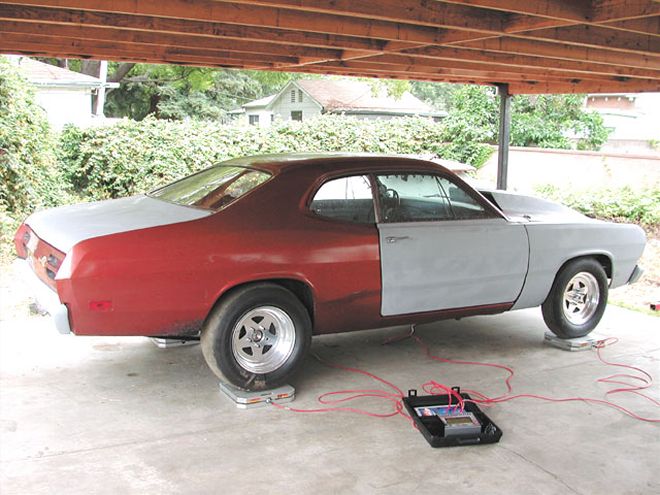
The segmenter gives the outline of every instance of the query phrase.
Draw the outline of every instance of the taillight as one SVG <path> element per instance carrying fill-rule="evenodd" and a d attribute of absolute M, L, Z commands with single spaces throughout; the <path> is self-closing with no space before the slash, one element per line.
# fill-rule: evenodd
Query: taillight
<path fill-rule="evenodd" d="M 27 258 L 27 246 L 31 238 L 31 234 L 27 225 L 26 224 L 22 224 L 17 231 L 14 237 L 14 243 L 17 254 L 20 258 Z"/>

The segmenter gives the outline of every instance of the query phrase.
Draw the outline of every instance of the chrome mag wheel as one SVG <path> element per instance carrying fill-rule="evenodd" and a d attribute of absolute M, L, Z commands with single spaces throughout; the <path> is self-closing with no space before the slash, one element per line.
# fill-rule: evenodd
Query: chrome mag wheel
<path fill-rule="evenodd" d="M 587 272 L 579 272 L 570 279 L 564 291 L 562 308 L 564 315 L 569 322 L 575 325 L 581 325 L 590 320 L 597 311 L 600 299 L 600 293 L 598 281 L 595 276 Z"/>
<path fill-rule="evenodd" d="M 233 328 L 231 338 L 232 354 L 239 365 L 248 372 L 259 374 L 270 373 L 280 368 L 289 358 L 295 349 L 296 341 L 295 325 L 291 317 L 282 309 L 272 306 L 261 306 L 251 310 L 241 317 Z"/>

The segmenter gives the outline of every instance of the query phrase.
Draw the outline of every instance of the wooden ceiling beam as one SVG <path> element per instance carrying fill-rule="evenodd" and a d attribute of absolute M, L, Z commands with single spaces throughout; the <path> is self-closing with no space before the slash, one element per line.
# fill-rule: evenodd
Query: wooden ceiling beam
<path fill-rule="evenodd" d="M 623 51 L 656 55 L 660 54 L 660 37 L 650 35 L 619 31 L 599 26 L 579 25 L 517 33 L 511 34 L 512 37 L 567 44 L 585 46 L 600 49 Z"/>
<path fill-rule="evenodd" d="M 407 73 L 420 75 L 425 74 L 444 76 L 463 77 L 479 79 L 485 79 L 491 81 L 550 81 L 554 80 L 565 82 L 569 80 L 586 80 L 582 77 L 572 78 L 564 74 L 559 74 L 548 71 L 538 72 L 517 70 L 513 68 L 509 70 L 482 66 L 476 67 L 461 63 L 450 64 L 445 67 L 400 63 L 404 61 L 386 59 L 378 62 L 367 61 L 329 62 L 317 65 L 320 67 L 333 68 L 345 68 L 362 70 L 374 73 Z M 614 78 L 592 76 L 591 79 L 615 82 Z"/>
<path fill-rule="evenodd" d="M 589 63 L 573 60 L 551 59 L 534 56 L 474 49 L 467 49 L 459 47 L 448 47 L 430 46 L 398 52 L 402 55 L 412 55 L 417 58 L 428 58 L 440 60 L 462 60 L 476 63 L 509 65 L 521 67 L 540 68 L 551 68 L 555 70 L 583 73 L 589 73 L 605 75 L 646 78 L 660 78 L 660 66 L 658 70 L 648 69 L 642 69 L 630 67 L 620 67 L 611 64 Z"/>
<path fill-rule="evenodd" d="M 217 0 L 226 3 L 267 6 L 321 14 L 328 14 L 349 17 L 356 17 L 446 29 L 494 34 L 503 34 L 509 32 L 511 16 L 505 12 L 483 9 L 467 5 L 459 5 L 435 0 L 431 1 L 413 0 L 334 0 L 330 3 L 326 0 Z M 514 27 L 512 30 L 545 28 L 551 25 L 557 25 L 556 19 L 552 20 L 535 16 L 518 16 L 515 21 L 519 24 L 526 22 L 524 27 Z"/>
<path fill-rule="evenodd" d="M 11 50 L 16 50 L 16 47 L 25 47 L 25 50 L 39 50 L 39 47 L 47 47 L 59 52 L 70 54 L 80 53 L 82 58 L 107 56 L 109 60 L 114 59 L 111 55 L 115 49 L 119 54 L 141 53 L 152 60 L 156 60 L 160 57 L 165 58 L 171 56 L 189 56 L 193 59 L 198 60 L 219 61 L 230 60 L 232 64 L 241 64 L 253 67 L 257 66 L 277 64 L 289 64 L 296 63 L 298 59 L 290 56 L 268 55 L 249 53 L 238 53 L 220 50 L 198 50 L 194 48 L 174 47 L 136 43 L 128 43 L 113 41 L 99 41 L 81 40 L 77 38 L 58 37 L 46 35 L 32 35 L 28 37 L 20 33 L 9 33 L 0 31 L 0 45 Z M 94 57 L 96 49 L 100 55 Z M 42 52 L 46 49 L 42 48 Z"/>
<path fill-rule="evenodd" d="M 37 44 L 16 40 L 8 40 L 0 33 L 0 38 L 11 53 L 32 57 L 48 57 L 89 60 L 111 60 L 119 62 L 126 62 L 156 64 L 171 64 L 200 67 L 208 67 L 259 70 L 277 70 L 263 63 L 257 64 L 248 64 L 244 62 L 230 59 L 222 61 L 215 59 L 206 59 L 202 58 L 192 59 L 189 55 L 171 54 L 152 54 L 141 51 L 132 50 L 128 51 L 115 49 L 109 50 L 95 47 L 93 51 L 88 49 L 76 48 L 68 49 L 59 45 Z"/>
<path fill-rule="evenodd" d="M 526 74 L 532 77 L 543 79 L 547 77 L 565 79 L 583 79 L 620 80 L 620 76 L 616 74 L 602 74 L 582 71 L 578 72 L 574 71 L 559 70 L 555 68 L 520 66 L 512 64 L 464 61 L 460 59 L 444 59 L 416 57 L 400 54 L 385 54 L 367 59 L 354 60 L 345 62 L 361 62 L 376 67 L 380 64 L 406 66 L 412 71 L 418 68 L 462 69 L 478 71 L 498 72 L 503 74 L 514 73 Z M 660 82 L 660 72 L 652 71 L 645 71 L 645 77 L 638 76 L 639 79 L 650 79 L 657 78 Z"/>
<path fill-rule="evenodd" d="M 521 83 L 514 83 L 509 85 L 509 93 L 514 94 L 573 94 L 602 93 L 627 93 L 632 92 L 629 84 L 625 83 L 602 82 L 596 81 L 583 81 L 574 83 L 568 82 L 563 83 L 551 82 Z M 654 81 L 642 84 L 637 84 L 633 92 L 657 92 L 658 88 Z"/>
<path fill-rule="evenodd" d="M 102 12 L 170 18 L 222 23 L 246 26 L 276 28 L 296 31 L 360 37 L 371 39 L 405 41 L 424 44 L 441 43 L 448 31 L 426 26 L 418 26 L 386 21 L 348 17 L 293 10 L 208 0 L 171 0 L 165 1 L 151 0 L 21 0 L 0 0 L 0 4 L 27 5 Z"/>
<path fill-rule="evenodd" d="M 601 24 L 604 26 L 614 30 L 622 30 L 642 34 L 646 34 L 658 37 L 660 34 L 660 15 L 648 17 L 628 20 L 610 21 Z"/>
<path fill-rule="evenodd" d="M 294 67 L 293 69 L 285 68 L 275 68 L 270 70 L 322 75 L 330 73 L 337 75 L 353 77 L 366 77 L 370 78 L 383 79 L 383 76 L 372 72 L 356 69 L 336 67 L 335 68 L 327 67 L 311 66 L 309 67 Z M 428 74 L 393 73 L 387 77 L 387 79 L 410 80 L 415 80 L 431 82 L 466 84 L 493 85 L 496 83 L 483 79 L 473 78 L 442 76 L 435 76 Z"/>
<path fill-rule="evenodd" d="M 615 81 L 581 80 L 558 79 L 550 81 L 536 81 L 531 78 L 527 80 L 509 81 L 511 94 L 572 93 L 613 92 L 630 92 L 630 86 L 626 83 Z M 432 80 L 438 82 L 454 82 L 468 84 L 494 85 L 502 82 L 496 78 L 489 78 L 485 75 L 475 76 L 448 74 L 433 78 L 429 74 L 414 72 L 398 72 L 393 72 L 393 78 L 400 79 L 425 80 Z M 331 72 L 337 74 L 350 75 L 360 77 L 381 77 L 378 72 L 374 72 L 369 70 L 355 67 L 339 67 L 334 63 L 311 67 L 295 68 L 294 72 L 326 74 Z M 655 81 L 647 81 L 637 85 L 638 91 L 655 91 Z"/>
<path fill-rule="evenodd" d="M 244 41 L 210 36 L 192 36 L 185 34 L 176 34 L 168 32 L 142 31 L 90 26 L 86 23 L 83 25 L 53 24 L 49 27 L 48 35 L 93 40 L 115 41 L 186 47 L 193 46 L 199 49 L 215 49 L 267 54 L 288 55 L 306 58 L 321 57 L 325 60 L 336 60 L 342 58 L 342 50 L 326 50 L 313 47 L 294 46 L 265 42 Z M 421 65 L 438 64 L 446 66 L 450 61 L 468 56 L 467 63 L 480 62 L 497 65 L 498 61 L 506 66 L 522 61 L 521 68 L 515 72 L 535 66 L 542 70 L 544 60 L 537 57 L 519 57 L 495 53 L 480 53 L 453 48 L 428 47 L 417 50 L 408 50 L 404 55 L 411 57 L 420 55 L 424 57 L 419 63 Z M 1 19 L 18 17 L 15 9 L 0 5 L 0 31 L 28 34 L 43 34 L 43 26 L 30 22 L 2 21 Z M 593 72 L 598 75 L 622 75 L 620 70 L 615 67 L 592 64 L 588 66 L 580 63 L 553 63 L 553 69 L 563 70 L 572 72 L 565 77 L 588 77 L 577 72 Z M 631 76 L 644 78 L 653 77 L 660 74 L 649 71 L 642 71 Z M 430 59 L 439 59 L 437 63 L 423 60 Z M 29 19 L 40 12 L 32 12 Z M 365 57 L 364 53 L 360 52 L 357 57 Z"/>
<path fill-rule="evenodd" d="M 171 33 L 185 35 L 253 41 L 266 41 L 279 44 L 324 47 L 336 49 L 365 50 L 381 51 L 387 44 L 386 40 L 374 39 L 269 28 L 170 18 L 100 12 L 15 5 L 0 2 L 0 19 L 30 21 L 40 24 L 43 30 L 43 24 L 65 24 L 95 27 L 111 27 L 139 31 Z M 407 47 L 416 46 L 411 43 L 402 43 Z M 191 43 L 195 43 L 195 38 L 191 38 Z"/>
<path fill-rule="evenodd" d="M 589 17 L 592 22 L 603 22 L 617 20 L 623 20 L 641 18 L 660 14 L 660 3 L 653 0 L 592 0 L 592 8 Z"/>
<path fill-rule="evenodd" d="M 168 33 L 122 30 L 123 29 L 52 24 L 47 31 L 48 36 L 83 40 L 130 43 L 172 47 L 193 48 L 200 50 L 227 50 L 241 57 L 241 53 L 251 53 L 292 57 L 305 57 L 324 58 L 328 60 L 340 59 L 342 51 L 314 47 L 292 46 L 262 42 L 204 37 L 191 38 L 191 36 Z M 44 34 L 43 27 L 32 23 L 0 20 L 0 32 L 11 33 L 18 33 L 29 36 Z"/>
<path fill-rule="evenodd" d="M 489 9 L 513 13 L 544 17 L 575 22 L 580 24 L 619 21 L 629 19 L 643 18 L 654 15 L 660 14 L 660 7 L 657 1 L 649 0 L 527 0 L 523 1 L 517 0 L 442 0 L 442 2 Z"/>
<path fill-rule="evenodd" d="M 565 45 L 535 40 L 527 40 L 509 37 L 470 42 L 460 45 L 462 47 L 490 51 L 547 58 L 580 61 L 586 63 L 599 63 L 622 67 L 630 67 L 660 69 L 660 57 L 651 55 L 638 54 L 596 49 L 588 47 Z"/>
<path fill-rule="evenodd" d="M 187 35 L 146 31 L 137 31 L 62 24 L 52 24 L 47 33 L 51 36 L 107 41 L 187 47 L 193 46 L 198 49 L 227 50 L 241 52 L 294 56 L 303 58 L 315 58 L 322 57 L 326 60 L 336 60 L 342 58 L 340 50 L 326 50 L 312 47 L 296 46 L 286 46 L 279 44 L 208 37 L 197 37 L 193 39 Z M 443 67 L 469 67 L 461 64 L 473 64 L 475 60 L 455 61 L 466 56 L 477 59 L 477 63 L 486 63 L 493 68 L 489 70 L 497 70 L 498 60 L 497 56 L 500 55 L 500 65 L 504 67 L 513 65 L 516 61 L 515 57 L 495 53 L 472 54 L 468 51 L 454 48 L 428 47 L 424 49 L 405 52 L 402 63 Z M 583 64 L 578 63 L 571 66 L 569 62 L 567 67 L 558 62 L 558 70 L 570 72 L 564 77 L 585 78 L 591 71 L 598 77 L 605 75 L 623 75 L 616 68 L 601 65 L 601 72 L 597 70 L 599 66 L 595 64 L 587 67 Z M 33 23 L 0 20 L 0 30 L 8 33 L 43 34 L 43 27 Z M 543 59 L 533 57 L 534 64 L 530 65 L 528 56 L 526 62 L 512 72 L 537 72 L 542 70 Z M 659 72 L 643 71 L 631 76 L 643 78 L 660 76 Z M 383 60 L 383 54 L 367 60 L 379 63 Z M 413 61 L 413 56 L 423 56 L 418 62 Z M 0 19 L 4 18 L 1 6 L 0 8 Z M 557 68 L 553 62 L 553 70 Z"/>

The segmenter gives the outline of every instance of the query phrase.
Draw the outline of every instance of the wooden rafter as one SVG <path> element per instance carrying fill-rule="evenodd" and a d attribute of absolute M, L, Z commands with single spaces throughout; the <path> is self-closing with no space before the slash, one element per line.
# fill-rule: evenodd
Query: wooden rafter
<path fill-rule="evenodd" d="M 485 84 L 509 83 L 512 92 L 552 92 L 645 91 L 660 90 L 660 2 L 649 0 L 443 0 L 185 0 L 0 0 L 0 51 L 51 56 L 91 58 L 308 72 Z"/>

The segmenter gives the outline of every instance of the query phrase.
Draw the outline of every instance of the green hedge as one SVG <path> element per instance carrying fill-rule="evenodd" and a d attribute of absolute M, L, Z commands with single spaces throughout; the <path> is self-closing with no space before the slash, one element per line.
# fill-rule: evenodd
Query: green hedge
<path fill-rule="evenodd" d="M 567 191 L 552 185 L 541 186 L 536 190 L 539 195 L 566 205 L 579 211 L 588 216 L 608 220 L 636 223 L 651 227 L 660 225 L 660 188 L 656 186 L 641 190 L 634 190 L 627 186 L 616 189 L 597 189 L 578 191 Z"/>
<path fill-rule="evenodd" d="M 36 103 L 31 87 L 8 60 L 0 56 L 0 210 L 21 214 L 28 212 L 39 206 L 55 204 L 62 192 L 62 182 L 58 175 L 54 151 L 56 144 L 43 111 Z"/>
<path fill-rule="evenodd" d="M 59 156 L 65 179 L 78 194 L 97 199 L 123 196 L 152 189 L 162 184 L 226 159 L 242 156 L 272 153 L 337 151 L 358 152 L 413 153 L 434 153 L 444 157 L 470 163 L 476 166 L 482 165 L 491 153 L 489 146 L 462 137 L 459 145 L 441 144 L 450 141 L 446 126 L 424 118 L 413 118 L 373 121 L 337 116 L 323 116 L 306 122 L 277 123 L 268 128 L 228 125 L 199 121 L 177 122 L 149 119 L 138 122 L 125 120 L 111 126 L 84 130 L 68 126 L 61 135 Z"/>

